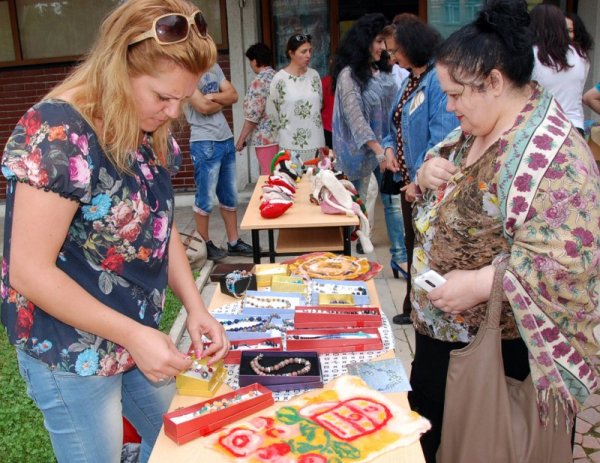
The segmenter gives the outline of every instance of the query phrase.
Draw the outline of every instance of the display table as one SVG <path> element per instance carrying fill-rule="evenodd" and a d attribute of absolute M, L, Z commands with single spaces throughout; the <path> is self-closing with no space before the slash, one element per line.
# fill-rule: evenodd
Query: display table
<path fill-rule="evenodd" d="M 162 428 L 150 458 L 150 463 L 168 463 L 178 461 L 191 463 L 196 462 L 202 463 L 223 461 L 223 455 L 206 447 L 205 438 L 198 438 L 186 444 L 178 445 L 164 434 L 164 430 Z M 425 463 L 419 441 L 407 447 L 400 448 L 380 456 L 372 461 L 378 463 Z M 216 310 L 240 301 L 224 294 L 217 287 L 208 307 L 210 311 Z M 195 404 L 203 400 L 202 397 L 184 396 L 176 394 L 170 406 L 169 411 Z M 328 357 L 330 361 L 337 360 L 339 374 L 343 373 L 342 369 L 346 365 L 349 354 L 325 354 L 320 357 Z M 408 408 L 407 393 L 394 393 L 385 395 L 400 407 Z M 373 279 L 366 281 L 368 292 L 370 297 L 371 305 L 381 307 Z M 394 357 L 394 350 L 389 350 L 383 354 L 369 360 L 389 359 Z M 223 394 L 232 390 L 227 384 L 223 384 L 215 395 Z M 387 319 L 383 329 L 391 331 Z M 256 414 L 259 415 L 267 413 L 272 408 L 268 408 Z"/>
<path fill-rule="evenodd" d="M 359 224 L 359 219 L 355 215 L 349 216 L 342 214 L 328 214 L 322 213 L 319 206 L 311 203 L 309 197 L 311 190 L 311 183 L 305 175 L 298 183 L 293 206 L 280 217 L 272 219 L 264 219 L 260 214 L 260 198 L 262 194 L 262 187 L 268 176 L 260 176 L 240 225 L 240 230 L 251 230 L 254 263 L 260 263 L 262 257 L 268 256 L 271 262 L 275 262 L 275 255 L 297 255 L 310 252 L 323 251 L 342 252 L 346 255 L 351 255 L 350 236 L 353 228 Z M 268 230 L 268 251 L 261 253 L 259 230 Z M 279 230 L 277 246 L 274 241 L 274 230 Z"/>

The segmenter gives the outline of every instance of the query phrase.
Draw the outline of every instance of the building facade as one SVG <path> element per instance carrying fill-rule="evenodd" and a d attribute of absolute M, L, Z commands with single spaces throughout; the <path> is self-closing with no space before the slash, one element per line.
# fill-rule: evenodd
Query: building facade
<path fill-rule="evenodd" d="M 311 65 L 323 75 L 327 74 L 327 64 L 341 37 L 357 18 L 366 13 L 382 12 L 391 20 L 395 14 L 406 12 L 417 14 L 435 27 L 445 36 L 472 19 L 484 0 L 343 0 L 193 0 L 204 13 L 209 23 L 209 31 L 219 48 L 218 62 L 240 95 L 240 100 L 226 115 L 237 136 L 243 124 L 242 100 L 253 74 L 243 53 L 251 44 L 262 41 L 272 46 L 276 67 L 286 66 L 285 45 L 289 35 L 300 32 L 312 34 L 314 51 Z M 92 43 L 99 24 L 106 13 L 123 0 L 0 0 L 0 148 L 4 146 L 15 124 L 24 112 L 64 78 Z M 193 171 L 189 157 L 189 130 L 183 118 L 175 127 L 175 134 L 184 152 L 184 162 L 181 170 L 174 180 L 175 189 L 181 192 L 194 190 Z M 566 11 L 575 11 L 581 16 L 594 37 L 600 37 L 600 9 L 596 0 L 555 0 Z M 238 160 L 238 186 L 241 188 L 258 177 L 258 168 L 253 149 L 249 148 Z M 600 52 L 597 46 L 594 54 L 587 88 L 600 79 Z M 0 181 L 0 201 L 5 197 L 5 183 L 3 177 Z M 528 0 L 531 7 L 543 0 Z"/>

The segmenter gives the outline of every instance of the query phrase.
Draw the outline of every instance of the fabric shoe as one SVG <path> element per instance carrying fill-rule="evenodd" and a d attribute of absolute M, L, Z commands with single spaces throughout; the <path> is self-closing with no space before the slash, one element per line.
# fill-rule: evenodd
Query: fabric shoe
<path fill-rule="evenodd" d="M 246 243 L 240 238 L 238 238 L 237 243 L 232 247 L 228 242 L 227 249 L 227 254 L 230 256 L 238 256 L 253 257 L 253 250 L 252 246 Z"/>
<path fill-rule="evenodd" d="M 207 258 L 208 260 L 217 261 L 222 259 L 226 257 L 227 256 L 227 252 L 226 252 L 222 249 L 218 248 L 213 242 L 209 240 L 210 241 L 206 241 L 207 254 Z"/>

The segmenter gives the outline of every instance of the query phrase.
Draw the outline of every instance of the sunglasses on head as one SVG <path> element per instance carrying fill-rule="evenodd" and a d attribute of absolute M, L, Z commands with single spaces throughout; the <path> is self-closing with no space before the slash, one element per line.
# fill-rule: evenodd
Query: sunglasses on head
<path fill-rule="evenodd" d="M 310 42 L 312 38 L 311 35 L 307 34 L 298 34 L 294 36 L 293 35 L 294 40 L 299 43 Z"/>
<path fill-rule="evenodd" d="M 133 38 L 129 45 L 133 45 L 149 38 L 154 38 L 160 45 L 173 44 L 185 41 L 189 36 L 192 25 L 194 25 L 201 37 L 205 38 L 208 36 L 207 31 L 208 25 L 201 11 L 198 10 L 189 16 L 177 13 L 168 13 L 155 18 L 149 30 Z"/>

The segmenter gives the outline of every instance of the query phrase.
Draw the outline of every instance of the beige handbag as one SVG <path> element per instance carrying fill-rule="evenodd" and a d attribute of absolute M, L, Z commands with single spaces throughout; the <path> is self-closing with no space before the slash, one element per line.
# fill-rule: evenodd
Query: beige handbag
<path fill-rule="evenodd" d="M 506 268 L 505 263 L 496 269 L 486 318 L 472 343 L 462 349 L 451 352 L 447 379 L 441 443 L 437 455 L 437 463 L 566 463 L 572 461 L 571 434 L 566 428 L 567 419 L 562 407 L 554 407 L 554 401 L 550 400 L 549 420 L 547 426 L 541 424 L 536 401 L 537 393 L 530 375 L 522 382 L 505 376 L 501 348 L 501 331 L 499 324 L 503 296 L 502 281 Z"/>
<path fill-rule="evenodd" d="M 195 270 L 201 270 L 207 260 L 207 248 L 206 243 L 200 234 L 195 229 L 192 234 L 180 233 L 183 238 L 182 242 L 186 250 L 186 254 L 191 268 Z"/>

